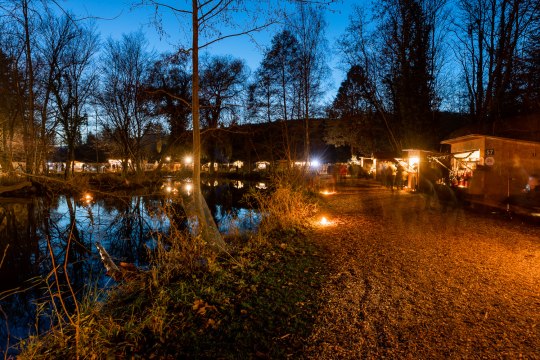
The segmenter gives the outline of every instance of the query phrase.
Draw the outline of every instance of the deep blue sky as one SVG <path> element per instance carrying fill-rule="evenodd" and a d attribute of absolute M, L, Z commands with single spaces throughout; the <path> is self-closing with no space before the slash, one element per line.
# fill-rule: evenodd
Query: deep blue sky
<path fill-rule="evenodd" d="M 134 1 L 124 0 L 59 0 L 59 4 L 79 17 L 89 16 L 96 17 L 96 25 L 103 39 L 110 37 L 117 39 L 124 33 L 141 30 L 145 33 L 151 48 L 158 52 L 174 51 L 176 44 L 183 42 L 185 45 L 186 35 L 185 31 L 189 31 L 190 20 L 187 16 L 179 20 L 174 18 L 168 13 L 163 10 L 163 24 L 166 35 L 160 35 L 152 23 L 154 11 L 152 7 L 132 7 Z M 272 35 L 280 29 L 276 26 L 265 31 L 252 35 L 255 42 L 246 36 L 238 37 L 221 41 L 207 49 L 209 53 L 223 55 L 227 54 L 244 59 L 252 71 L 256 70 L 260 63 L 264 47 L 269 46 Z M 328 8 L 332 10 L 325 12 L 327 24 L 327 40 L 332 50 L 336 40 L 345 30 L 349 22 L 349 16 L 352 10 L 353 4 L 367 4 L 370 0 L 339 0 Z M 329 57 L 333 75 L 327 99 L 332 99 L 344 75 L 338 68 L 338 56 L 332 52 Z M 182 6 L 186 1 L 178 1 Z"/>

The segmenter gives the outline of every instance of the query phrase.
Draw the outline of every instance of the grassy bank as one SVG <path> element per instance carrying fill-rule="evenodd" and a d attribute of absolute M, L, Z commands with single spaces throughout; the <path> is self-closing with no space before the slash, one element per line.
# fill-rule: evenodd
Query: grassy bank
<path fill-rule="evenodd" d="M 306 214 L 313 210 L 312 206 L 300 200 L 304 197 L 299 191 L 280 186 L 272 196 L 256 199 L 259 203 L 264 202 L 266 217 L 259 233 L 227 239 L 228 251 L 219 255 L 212 254 L 199 240 L 174 231 L 161 243 L 169 245 L 155 252 L 151 270 L 134 273 L 127 277 L 101 301 L 88 300 L 81 304 L 79 315 L 58 323 L 48 334 L 29 339 L 25 344 L 21 358 L 146 358 L 282 358 L 298 356 L 302 349 L 302 339 L 309 334 L 319 305 L 318 293 L 325 273 L 319 250 L 306 240 L 304 233 Z"/>

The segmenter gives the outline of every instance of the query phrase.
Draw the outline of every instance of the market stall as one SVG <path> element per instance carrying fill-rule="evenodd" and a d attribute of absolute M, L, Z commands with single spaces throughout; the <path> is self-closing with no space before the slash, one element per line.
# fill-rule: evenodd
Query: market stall
<path fill-rule="evenodd" d="M 480 156 L 480 150 L 479 149 L 452 154 L 454 155 L 451 161 L 451 166 L 450 181 L 453 186 L 468 188 L 470 184 L 471 179 L 474 173 L 478 166 L 483 164 L 481 163 L 483 159 Z"/>

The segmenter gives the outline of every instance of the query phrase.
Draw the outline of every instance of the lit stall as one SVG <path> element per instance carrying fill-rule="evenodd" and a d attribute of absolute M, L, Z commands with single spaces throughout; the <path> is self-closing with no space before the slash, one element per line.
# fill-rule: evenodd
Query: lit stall
<path fill-rule="evenodd" d="M 440 162 L 432 161 L 432 158 L 436 158 L 442 154 L 433 151 L 414 149 L 406 149 L 402 151 L 408 155 L 401 159 L 396 159 L 403 168 L 403 171 L 407 173 L 406 186 L 412 190 L 427 190 L 422 188 L 423 184 L 425 186 L 427 182 L 432 183 L 438 183 L 442 180 L 443 176 L 440 170 Z"/>
<path fill-rule="evenodd" d="M 450 145 L 452 158 L 451 166 L 452 168 L 451 179 L 454 186 L 462 188 L 474 199 L 495 204 L 504 204 L 510 196 L 522 193 L 531 175 L 540 174 L 540 142 L 521 140 L 492 136 L 473 134 L 443 141 L 440 143 Z"/>
<path fill-rule="evenodd" d="M 452 185 L 464 188 L 468 188 L 472 177 L 474 172 L 479 165 L 484 165 L 479 162 L 484 160 L 480 156 L 480 149 L 475 149 L 473 150 L 458 153 L 454 153 L 451 162 L 451 169 L 450 180 Z"/>

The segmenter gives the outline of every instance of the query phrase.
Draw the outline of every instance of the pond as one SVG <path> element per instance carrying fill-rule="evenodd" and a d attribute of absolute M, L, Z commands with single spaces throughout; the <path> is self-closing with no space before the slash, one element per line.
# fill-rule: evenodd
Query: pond
<path fill-rule="evenodd" d="M 189 227 L 184 216 L 170 218 L 164 210 L 168 205 L 180 209 L 179 199 L 191 196 L 191 181 L 165 177 L 160 189 L 154 192 L 126 197 L 101 197 L 91 194 L 85 194 L 80 198 L 61 196 L 54 199 L 40 198 L 18 199 L 0 197 L 0 355 L 21 339 L 45 330 L 50 326 L 51 308 L 51 290 L 56 291 L 58 285 L 65 292 L 69 283 L 78 297 L 94 289 L 102 289 L 114 285 L 114 281 L 105 274 L 95 243 L 99 241 L 115 261 L 122 261 L 144 267 L 148 262 L 148 251 L 155 243 L 158 233 L 167 234 L 172 221 L 180 222 L 179 226 Z M 255 231 L 260 220 L 258 212 L 249 208 L 243 200 L 244 195 L 252 187 L 265 188 L 260 184 L 252 184 L 240 181 L 221 181 L 214 180 L 202 184 L 202 191 L 221 233 Z"/>

